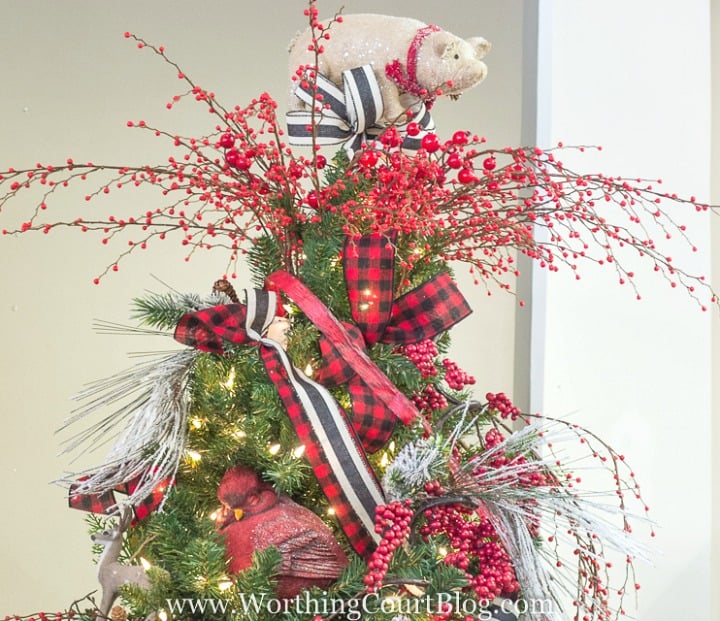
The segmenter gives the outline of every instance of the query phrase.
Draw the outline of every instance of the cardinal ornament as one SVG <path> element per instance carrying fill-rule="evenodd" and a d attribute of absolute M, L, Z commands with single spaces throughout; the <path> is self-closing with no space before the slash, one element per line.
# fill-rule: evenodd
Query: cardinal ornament
<path fill-rule="evenodd" d="M 348 563 L 347 557 L 329 529 L 321 519 L 309 510 L 274 490 L 270 484 L 263 482 L 253 470 L 239 465 L 227 470 L 220 483 L 217 494 L 223 508 L 218 527 L 224 538 L 231 573 L 237 573 L 251 566 L 253 551 L 273 546 L 280 552 L 282 559 L 278 572 L 278 598 L 292 598 L 302 590 L 315 586 L 326 588 L 335 581 Z"/>

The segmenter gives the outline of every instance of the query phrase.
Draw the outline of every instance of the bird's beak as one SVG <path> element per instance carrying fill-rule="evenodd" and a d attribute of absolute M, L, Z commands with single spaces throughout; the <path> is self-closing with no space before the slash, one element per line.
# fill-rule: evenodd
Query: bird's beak
<path fill-rule="evenodd" d="M 237 508 L 233 510 L 234 512 L 235 517 L 237 521 L 241 520 L 243 516 L 243 511 L 241 508 Z"/>

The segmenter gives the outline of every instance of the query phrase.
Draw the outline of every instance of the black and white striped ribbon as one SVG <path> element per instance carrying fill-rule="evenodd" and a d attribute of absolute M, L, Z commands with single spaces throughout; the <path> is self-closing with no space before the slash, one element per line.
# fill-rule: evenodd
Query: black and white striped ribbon
<path fill-rule="evenodd" d="M 280 359 L 304 414 L 320 444 L 320 448 L 344 497 L 340 501 L 348 503 L 366 534 L 377 543 L 380 539 L 373 529 L 376 506 L 385 504 L 384 496 L 362 452 L 349 427 L 344 414 L 333 397 L 324 387 L 310 379 L 293 366 L 286 352 L 279 343 L 263 336 L 275 317 L 277 294 L 272 291 L 250 289 L 245 291 L 247 311 L 245 328 L 249 337 L 274 351 L 275 355 Z"/>
<path fill-rule="evenodd" d="M 381 90 L 371 64 L 343 71 L 343 90 L 322 74 L 318 73 L 314 81 L 308 78 L 298 84 L 294 94 L 308 106 L 308 110 L 293 110 L 286 114 L 289 143 L 295 145 L 329 145 L 342 143 L 350 158 L 365 143 L 370 143 L 386 130 L 387 126 L 377 124 L 385 113 Z M 409 118 L 403 123 L 394 125 L 403 136 L 402 148 L 412 150 L 419 150 L 422 137 L 435 128 L 433 119 L 421 100 L 411 106 Z M 407 126 L 413 122 L 419 125 L 420 132 L 412 136 L 407 135 Z M 315 89 L 320 98 L 316 99 Z"/>

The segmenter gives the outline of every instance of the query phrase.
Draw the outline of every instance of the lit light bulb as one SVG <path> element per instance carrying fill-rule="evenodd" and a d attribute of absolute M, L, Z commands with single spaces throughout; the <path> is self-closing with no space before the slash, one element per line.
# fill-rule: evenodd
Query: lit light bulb
<path fill-rule="evenodd" d="M 238 438 L 241 439 L 245 438 L 247 434 L 242 430 L 237 430 L 234 435 Z"/>
<path fill-rule="evenodd" d="M 443 546 L 441 546 L 438 548 L 438 552 L 440 556 L 444 558 L 446 555 L 447 557 L 448 552 L 447 548 Z"/>
<path fill-rule="evenodd" d="M 391 441 L 388 447 L 388 450 L 390 453 L 394 453 L 395 451 L 395 440 Z"/>
<path fill-rule="evenodd" d="M 227 380 L 223 382 L 223 386 L 228 389 L 232 389 L 235 381 L 236 375 L 234 367 L 230 369 Z"/>
<path fill-rule="evenodd" d="M 312 377 L 313 372 L 314 370 L 311 364 L 309 362 L 308 364 L 304 370 L 304 374 L 308 377 Z"/>
<path fill-rule="evenodd" d="M 336 514 L 336 512 L 334 508 L 331 507 L 327 509 L 327 515 L 332 516 Z"/>
<path fill-rule="evenodd" d="M 222 591 L 226 591 L 232 587 L 233 586 L 233 582 L 227 579 L 220 582 L 219 582 L 218 586 L 221 592 Z"/>
<path fill-rule="evenodd" d="M 187 450 L 186 453 L 193 466 L 194 465 L 201 461 L 202 456 L 197 451 L 191 450 Z"/>
<path fill-rule="evenodd" d="M 158 613 L 158 617 L 160 620 L 161 621 L 167 621 L 168 617 L 167 613 L 164 609 L 160 609 Z"/>
<path fill-rule="evenodd" d="M 144 558 L 145 557 L 140 557 L 140 562 L 144 570 L 147 571 L 152 567 L 151 563 Z"/>
<path fill-rule="evenodd" d="M 383 468 L 387 467 L 389 463 L 389 459 L 388 454 L 387 452 L 384 452 L 381 458 L 380 464 Z"/>
<path fill-rule="evenodd" d="M 278 454 L 281 449 L 281 444 L 277 443 L 269 447 L 268 452 L 272 455 L 274 456 Z"/>
<path fill-rule="evenodd" d="M 196 429 L 200 429 L 202 426 L 202 422 L 200 419 L 196 418 L 194 419 L 193 419 L 191 423 L 192 427 Z"/>
<path fill-rule="evenodd" d="M 214 522 L 217 521 L 218 517 L 218 513 L 217 511 L 213 511 L 209 516 L 209 519 Z"/>
<path fill-rule="evenodd" d="M 305 451 L 305 447 L 304 445 L 300 445 L 293 450 L 293 456 L 298 459 L 301 458 Z"/>

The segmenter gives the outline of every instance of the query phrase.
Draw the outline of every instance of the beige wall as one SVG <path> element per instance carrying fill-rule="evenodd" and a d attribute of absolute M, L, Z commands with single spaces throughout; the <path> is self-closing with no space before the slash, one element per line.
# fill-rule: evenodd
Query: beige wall
<path fill-rule="evenodd" d="M 65 509 L 64 490 L 48 485 L 70 462 L 58 455 L 58 437 L 52 434 L 74 406 L 67 398 L 88 382 L 128 367 L 127 352 L 173 348 L 172 342 L 96 335 L 91 326 L 95 318 L 127 323 L 130 299 L 148 289 L 163 290 L 152 275 L 183 291 L 205 291 L 224 270 L 223 257 L 204 256 L 184 265 L 181 251 L 169 243 L 130 260 L 98 288 L 90 280 L 114 258 L 115 250 L 102 247 L 97 239 L 60 231 L 47 237 L 0 239 L 0 343 L 0 410 L 4 424 L 0 436 L 0 468 L 3 496 L 0 528 L 0 615 L 61 608 L 97 587 L 82 513 Z M 0 72 L 3 82 L 0 110 L 0 168 L 74 159 L 119 163 L 163 161 L 170 153 L 162 144 L 125 128 L 126 119 L 140 119 L 189 132 L 208 115 L 187 113 L 183 107 L 169 114 L 163 104 L 180 87 L 171 70 L 150 54 L 137 51 L 121 34 L 127 29 L 161 45 L 200 83 L 216 91 L 227 104 L 244 103 L 264 89 L 283 100 L 287 41 L 303 24 L 303 1 L 219 0 L 209 3 L 161 0 L 120 2 L 25 0 L 0 3 Z M 520 0 L 456 0 L 446 4 L 431 0 L 344 0 L 346 12 L 373 11 L 415 16 L 466 36 L 482 34 L 494 43 L 487 82 L 455 103 L 441 100 L 433 110 L 442 136 L 462 128 L 486 135 L 494 146 L 519 143 L 522 7 Z M 479 378 L 478 392 L 512 390 L 514 298 L 501 294 L 488 298 L 483 290 L 470 286 L 461 270 L 457 273 L 476 313 L 455 331 L 455 359 Z M 82 188 L 58 196 L 56 203 L 71 218 L 84 208 Z M 109 196 L 110 209 L 120 213 L 125 202 L 156 200 L 130 191 Z M 102 447 L 75 466 L 96 464 L 105 453 Z M 2 217 L 23 217 L 14 210 L 33 208 L 29 202 L 11 207 Z M 321 5 L 330 13 L 341 4 L 324 1 Z"/>
<path fill-rule="evenodd" d="M 720 583 L 720 314 L 714 314 L 712 342 L 713 362 L 712 384 L 713 388 L 713 428 L 712 441 L 713 459 L 712 466 L 713 470 L 712 489 L 713 493 L 712 546 L 712 572 L 711 583 L 717 588 Z M 712 57 L 712 143 L 711 170 L 716 173 L 712 176 L 711 194 L 713 203 L 717 206 L 720 214 L 720 177 L 717 173 L 720 169 L 720 0 L 712 0 L 711 7 Z M 712 230 L 713 258 L 713 282 L 716 290 L 720 290 L 720 219 L 715 217 Z M 713 621 L 720 621 L 720 599 L 713 597 Z"/>

